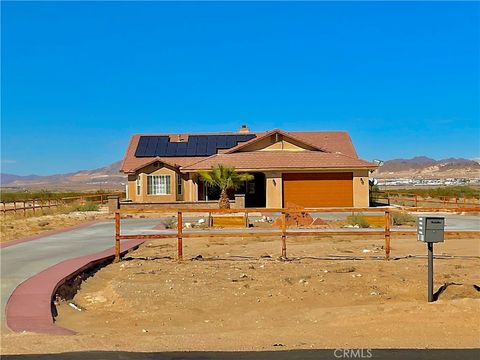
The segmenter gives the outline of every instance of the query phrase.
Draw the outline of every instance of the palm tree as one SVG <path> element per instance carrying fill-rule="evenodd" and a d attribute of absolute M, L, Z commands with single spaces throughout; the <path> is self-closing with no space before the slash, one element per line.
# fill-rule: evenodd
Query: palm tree
<path fill-rule="evenodd" d="M 218 164 L 217 166 L 212 166 L 211 171 L 199 171 L 200 176 L 206 184 L 220 188 L 219 208 L 223 208 L 226 209 L 230 208 L 229 198 L 227 192 L 230 189 L 238 189 L 243 182 L 253 180 L 254 176 L 250 174 L 246 173 L 240 174 L 236 172 L 234 167 L 229 167 Z"/>

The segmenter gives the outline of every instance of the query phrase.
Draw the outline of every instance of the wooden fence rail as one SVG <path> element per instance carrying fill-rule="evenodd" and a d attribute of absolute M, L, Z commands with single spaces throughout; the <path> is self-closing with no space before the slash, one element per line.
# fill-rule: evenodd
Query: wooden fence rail
<path fill-rule="evenodd" d="M 168 208 L 120 209 L 115 211 L 115 261 L 120 261 L 120 241 L 132 239 L 150 239 L 177 238 L 177 260 L 183 260 L 183 239 L 190 237 L 253 237 L 278 236 L 281 240 L 281 258 L 287 258 L 287 236 L 337 235 L 347 236 L 360 235 L 384 235 L 384 243 L 385 259 L 390 259 L 390 243 L 392 234 L 399 235 L 410 235 L 415 234 L 414 230 L 391 231 L 392 217 L 392 211 L 402 210 L 387 207 L 379 208 L 329 208 L 307 209 L 289 209 L 285 208 L 269 209 L 256 209 L 252 208 L 244 209 L 188 209 Z M 196 232 L 183 232 L 183 217 L 184 213 L 199 213 L 208 214 L 209 218 L 214 214 L 228 214 L 243 213 L 247 219 L 249 213 L 275 213 L 280 214 L 280 225 L 279 230 L 267 231 L 255 231 L 251 230 L 223 232 L 208 231 Z M 326 231 L 311 229 L 307 231 L 288 231 L 286 218 L 287 214 L 310 213 L 358 213 L 361 212 L 374 212 L 383 213 L 384 219 L 384 225 L 382 230 L 353 230 L 343 231 L 334 229 Z M 121 214 L 140 214 L 143 213 L 177 214 L 177 232 L 153 234 L 133 234 L 125 235 L 121 234 Z M 447 212 L 480 212 L 480 207 L 455 209 L 449 208 L 417 208 L 404 208 L 403 210 L 408 211 L 436 212 L 440 211 Z M 445 231 L 446 236 L 469 234 L 480 235 L 480 231 Z"/>
<path fill-rule="evenodd" d="M 77 196 L 57 198 L 42 199 L 38 198 L 36 199 L 16 200 L 7 202 L 2 200 L 0 210 L 2 213 L 13 212 L 16 214 L 18 212 L 22 212 L 25 217 L 29 209 L 35 214 L 37 210 L 42 210 L 45 208 L 51 208 L 61 206 L 78 201 L 83 202 L 87 201 L 95 203 L 103 204 L 108 201 L 108 196 L 114 195 L 118 195 L 116 192 L 111 194 L 97 194 Z"/>
<path fill-rule="evenodd" d="M 420 194 L 393 194 L 386 192 L 388 193 L 372 193 L 372 200 L 385 200 L 388 205 L 401 203 L 411 203 L 412 206 L 418 207 L 422 204 L 436 204 L 444 207 L 448 205 L 459 207 L 465 207 L 472 206 L 476 207 L 480 206 L 480 200 L 475 198 L 471 198 L 455 196 L 445 196 L 433 197 Z"/>

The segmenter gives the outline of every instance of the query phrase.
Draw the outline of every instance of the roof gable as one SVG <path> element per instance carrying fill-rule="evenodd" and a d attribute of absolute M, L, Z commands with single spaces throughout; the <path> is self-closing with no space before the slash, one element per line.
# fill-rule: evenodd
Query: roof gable
<path fill-rule="evenodd" d="M 320 151 L 324 151 L 323 149 L 316 145 L 304 140 L 298 138 L 290 133 L 285 132 L 279 129 L 275 129 L 266 133 L 262 136 L 258 136 L 223 153 L 226 154 L 233 153 L 243 151 L 257 151 L 265 148 L 271 145 L 280 141 L 285 140 L 302 150 Z M 270 138 L 273 142 L 267 142 Z"/>

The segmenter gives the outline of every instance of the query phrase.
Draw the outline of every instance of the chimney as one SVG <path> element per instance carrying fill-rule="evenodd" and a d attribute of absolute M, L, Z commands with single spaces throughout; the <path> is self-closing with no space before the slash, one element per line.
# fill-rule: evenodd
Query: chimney
<path fill-rule="evenodd" d="M 243 124 L 245 125 L 241 125 L 241 126 L 238 131 L 238 132 L 243 134 L 248 133 L 250 132 L 249 127 L 248 129 L 247 125 Z"/>

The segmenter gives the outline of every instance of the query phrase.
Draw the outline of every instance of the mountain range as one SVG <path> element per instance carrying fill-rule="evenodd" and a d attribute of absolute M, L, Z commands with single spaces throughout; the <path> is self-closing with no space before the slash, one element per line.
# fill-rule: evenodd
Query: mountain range
<path fill-rule="evenodd" d="M 82 170 L 77 172 L 45 176 L 31 175 L 23 176 L 1 173 L 0 176 L 0 184 L 2 187 L 15 188 L 50 189 L 66 189 L 96 190 L 100 189 L 109 190 L 123 190 L 127 180 L 126 175 L 119 173 L 121 161 L 117 161 L 107 166 L 91 170 Z"/>
<path fill-rule="evenodd" d="M 67 189 L 96 190 L 100 189 L 109 190 L 123 190 L 127 180 L 127 177 L 119 172 L 121 161 L 117 161 L 107 166 L 91 170 L 82 170 L 77 172 L 44 176 L 32 175 L 24 176 L 2 173 L 0 175 L 0 185 L 5 188 L 28 189 Z M 423 156 L 420 156 L 409 159 L 396 159 L 385 161 L 372 176 L 379 179 L 386 178 L 423 178 L 427 179 L 438 178 L 480 178 L 480 165 L 479 161 L 460 158 L 452 158 L 437 160 Z"/>
<path fill-rule="evenodd" d="M 385 161 L 383 165 L 376 170 L 373 176 L 380 179 L 385 178 L 418 178 L 431 179 L 454 178 L 480 178 L 480 161 L 461 158 L 450 158 L 438 160 L 423 156 L 419 156 L 409 159 L 396 159 Z"/>

